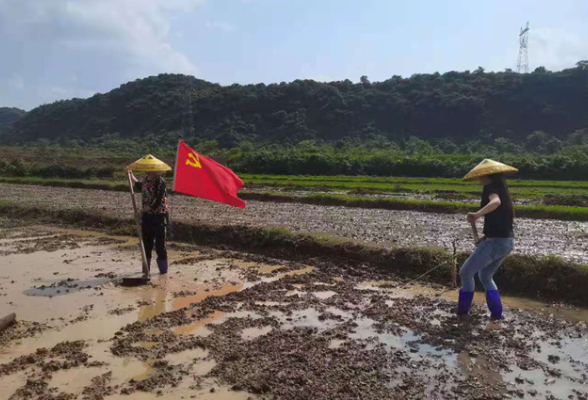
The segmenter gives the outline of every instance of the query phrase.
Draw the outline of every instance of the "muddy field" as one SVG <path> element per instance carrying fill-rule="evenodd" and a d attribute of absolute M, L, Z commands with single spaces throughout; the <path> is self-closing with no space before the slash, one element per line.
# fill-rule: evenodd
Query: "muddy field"
<path fill-rule="evenodd" d="M 149 286 L 126 288 L 119 286 L 120 277 L 140 271 L 136 239 L 40 226 L 22 226 L 18 221 L 1 219 L 0 316 L 16 311 L 20 322 L 0 335 L 0 399 L 221 399 L 507 399 L 511 398 L 588 399 L 588 310 L 552 306 L 523 299 L 505 298 L 507 320 L 490 322 L 480 294 L 470 319 L 457 319 L 454 315 L 456 293 L 432 286 L 405 288 L 384 271 L 325 264 L 306 265 L 239 253 L 170 243 L 170 273 L 164 277 L 155 273 Z"/>
<path fill-rule="evenodd" d="M 250 201 L 245 210 L 184 196 L 175 196 L 171 199 L 172 211 L 172 220 L 180 220 L 196 224 L 245 225 L 260 227 L 283 227 L 296 232 L 309 232 L 383 246 L 439 246 L 450 249 L 455 238 L 460 250 L 471 251 L 471 231 L 463 215 L 434 214 L 409 211 L 396 211 L 280 203 Z M 78 209 L 129 218 L 132 214 L 129 194 L 105 191 L 5 184 L 0 185 L 0 199 L 25 205 L 33 205 L 58 209 Z M 518 219 L 516 227 L 517 239 L 515 253 L 547 255 L 554 254 L 575 262 L 588 263 L 588 222 Z"/>

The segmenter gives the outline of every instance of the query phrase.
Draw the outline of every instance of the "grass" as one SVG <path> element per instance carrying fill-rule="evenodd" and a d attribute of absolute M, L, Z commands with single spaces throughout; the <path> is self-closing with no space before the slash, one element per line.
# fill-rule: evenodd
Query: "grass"
<path fill-rule="evenodd" d="M 263 193 L 242 191 L 239 195 L 242 199 L 247 200 L 325 205 L 376 209 L 401 210 L 451 214 L 468 212 L 476 209 L 477 203 L 447 201 L 417 200 L 404 199 L 393 197 L 379 197 L 325 194 L 312 194 L 303 196 L 281 193 L 267 192 Z M 529 206 L 514 206 L 518 217 L 538 219 L 547 219 L 577 221 L 588 221 L 588 207 L 573 207 L 557 205 L 533 205 Z M 120 182 L 103 180 L 80 180 L 28 178 L 0 178 L 0 182 L 74 188 L 119 191 L 128 191 L 128 184 Z"/>
<path fill-rule="evenodd" d="M 361 189 L 379 192 L 388 192 L 393 193 L 398 192 L 421 193 L 434 194 L 452 192 L 474 196 L 481 194 L 481 187 L 478 183 L 462 184 L 451 182 L 442 183 L 422 179 L 420 183 L 418 179 L 411 180 L 405 177 L 403 181 L 390 182 L 350 181 L 323 179 L 324 180 L 284 179 L 250 178 L 244 176 L 243 180 L 249 185 L 272 187 L 289 187 L 312 190 L 343 190 L 347 191 Z M 509 182 L 510 191 L 513 196 L 524 198 L 532 198 L 543 197 L 547 195 L 588 195 L 588 187 L 568 185 L 564 186 L 535 186 L 528 184 L 518 186 Z"/>
<path fill-rule="evenodd" d="M 379 268 L 401 278 L 412 279 L 447 260 L 451 256 L 446 250 L 425 248 L 395 248 L 387 249 L 348 242 L 334 241 L 308 234 L 297 234 L 284 229 L 270 229 L 241 226 L 222 226 L 194 225 L 175 221 L 173 236 L 175 241 L 239 250 L 299 261 L 307 262 L 311 257 L 318 268 L 324 262 L 333 263 L 342 269 L 351 268 L 356 271 L 362 268 Z M 557 257 L 539 257 L 519 255 L 510 255 L 494 277 L 501 290 L 516 294 L 547 300 L 562 301 L 588 307 L 588 266 L 566 261 Z M 22 220 L 43 224 L 56 223 L 89 229 L 97 229 L 111 234 L 134 235 L 134 222 L 130 219 L 107 217 L 97 212 L 65 210 L 59 211 L 29 207 L 0 201 L 0 213 Z M 452 271 L 449 262 L 446 267 L 438 269 L 425 278 L 429 281 L 446 284 L 451 282 Z M 459 264 L 463 263 L 469 254 L 459 254 Z"/>
<path fill-rule="evenodd" d="M 399 177 L 348 176 L 317 176 L 303 175 L 299 176 L 283 175 L 242 174 L 241 174 L 239 175 L 244 181 L 265 180 L 277 181 L 340 182 L 365 183 L 403 184 L 438 185 L 466 186 L 479 187 L 478 182 L 467 181 L 457 178 L 421 178 Z M 559 181 L 537 180 L 525 180 L 509 179 L 509 187 L 540 187 L 580 189 L 588 190 L 588 181 Z"/>

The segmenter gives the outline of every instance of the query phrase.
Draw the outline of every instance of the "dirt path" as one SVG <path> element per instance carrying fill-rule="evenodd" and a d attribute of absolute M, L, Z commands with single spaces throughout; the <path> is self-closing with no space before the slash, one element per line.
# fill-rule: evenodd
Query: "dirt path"
<path fill-rule="evenodd" d="M 337 237 L 385 246 L 440 246 L 450 249 L 455 238 L 459 238 L 458 245 L 461 250 L 471 251 L 471 232 L 462 215 L 433 214 L 408 211 L 396 211 L 264 202 L 250 201 L 245 210 L 184 196 L 174 196 L 172 200 L 172 219 L 196 223 L 227 225 L 246 225 L 262 227 L 284 227 L 296 232 L 308 232 L 331 235 Z M 32 205 L 62 209 L 78 209 L 125 217 L 132 215 L 129 194 L 105 191 L 4 184 L 0 184 L 0 199 L 25 205 Z M 554 254 L 576 262 L 588 263 L 588 223 L 545 220 L 518 219 L 516 229 L 517 240 L 515 251 L 519 253 L 545 255 Z"/>
<path fill-rule="evenodd" d="M 441 294 L 436 288 L 417 287 L 399 291 L 383 272 L 366 268 L 360 274 L 327 264 L 305 265 L 250 255 L 172 244 L 169 276 L 154 275 L 151 285 L 133 288 L 119 287 L 118 279 L 139 269 L 135 239 L 37 226 L 21 227 L 12 220 L 10 228 L 0 229 L 0 250 L 11 267 L 0 269 L 0 314 L 16 311 L 21 322 L 0 336 L 0 399 L 167 399 L 192 398 L 213 400 L 266 399 L 414 399 L 513 398 L 586 399 L 588 379 L 588 334 L 585 323 L 588 311 L 560 308 L 514 298 L 505 298 L 507 320 L 490 324 L 480 295 L 469 320 L 454 318 L 455 293 Z"/>

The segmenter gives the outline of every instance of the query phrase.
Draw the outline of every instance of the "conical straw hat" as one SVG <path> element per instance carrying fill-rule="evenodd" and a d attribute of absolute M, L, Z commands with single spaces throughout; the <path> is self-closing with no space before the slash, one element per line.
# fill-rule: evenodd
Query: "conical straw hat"
<path fill-rule="evenodd" d="M 472 180 L 479 177 L 502 173 L 514 172 L 518 172 L 518 169 L 496 161 L 489 159 L 484 159 L 463 178 L 464 181 Z"/>
<path fill-rule="evenodd" d="M 127 166 L 131 171 L 148 172 L 161 172 L 170 171 L 171 167 L 162 161 L 156 158 L 150 154 L 149 154 Z"/>

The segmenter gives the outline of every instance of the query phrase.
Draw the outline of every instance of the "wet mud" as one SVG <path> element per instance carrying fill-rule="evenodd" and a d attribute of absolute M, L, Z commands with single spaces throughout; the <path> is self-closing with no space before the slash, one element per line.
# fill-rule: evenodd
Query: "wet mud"
<path fill-rule="evenodd" d="M 433 285 L 407 287 L 380 269 L 344 267 L 323 262 L 298 263 L 254 255 L 214 250 L 195 246 L 170 244 L 170 272 L 166 277 L 155 274 L 148 285 L 126 289 L 118 284 L 121 277 L 140 271 L 141 266 L 134 238 L 114 238 L 90 232 L 62 231 L 51 227 L 12 226 L 9 232 L 3 229 L 1 242 L 9 253 L 2 258 L 18 268 L 0 269 L 0 313 L 17 312 L 20 322 L 0 335 L 0 399 L 9 399 L 257 399 L 509 399 L 516 398 L 587 399 L 588 393 L 588 310 L 504 297 L 506 320 L 491 322 L 480 293 L 468 319 L 455 317 L 455 293 Z M 102 280 L 89 288 L 45 297 L 35 292 L 82 284 L 94 280 Z M 17 247 L 14 242 L 44 240 L 43 246 Z M 34 238 L 41 227 L 53 239 Z"/>
<path fill-rule="evenodd" d="M 246 209 L 242 210 L 211 202 L 183 196 L 171 196 L 172 221 L 176 220 L 196 224 L 265 227 L 283 227 L 295 232 L 312 233 L 379 246 L 442 247 L 451 251 L 456 238 L 458 250 L 469 252 L 472 248 L 471 230 L 463 215 L 421 213 L 413 211 L 400 211 L 323 206 L 301 204 L 249 201 Z M 33 206 L 94 212 L 98 210 L 106 215 L 127 218 L 133 213 L 127 194 L 107 191 L 58 188 L 0 183 L 0 198 L 10 202 Z M 557 255 L 571 261 L 588 264 L 588 222 L 524 219 L 519 217 L 516 221 L 517 244 L 514 253 L 544 256 Z M 118 204 L 113 209 L 112 204 Z"/>

